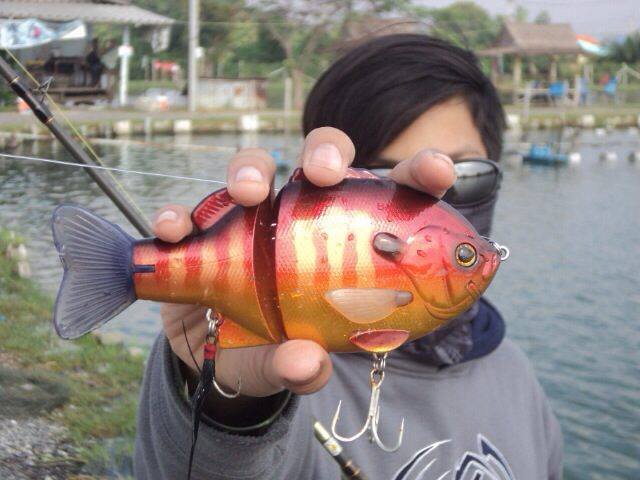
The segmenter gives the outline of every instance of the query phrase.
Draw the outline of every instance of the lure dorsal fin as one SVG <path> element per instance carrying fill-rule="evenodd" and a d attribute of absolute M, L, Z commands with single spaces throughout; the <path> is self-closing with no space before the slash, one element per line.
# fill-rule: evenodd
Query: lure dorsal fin
<path fill-rule="evenodd" d="M 361 168 L 348 168 L 346 173 L 345 178 L 366 179 L 375 179 L 380 180 L 378 179 L 382 178 L 377 175 L 369 170 Z"/>
<path fill-rule="evenodd" d="M 223 348 L 237 348 L 257 346 L 269 344 L 273 342 L 262 337 L 226 318 L 225 317 L 224 322 L 220 327 L 219 332 L 219 345 Z"/>
<path fill-rule="evenodd" d="M 344 179 L 380 179 L 380 177 L 374 173 L 369 170 L 360 168 L 348 168 L 345 175 Z M 301 180 L 306 178 L 302 168 L 298 166 L 293 172 L 289 180 L 291 182 Z"/>
<path fill-rule="evenodd" d="M 191 216 L 192 221 L 200 230 L 204 230 L 210 227 L 214 224 L 236 205 L 226 188 L 215 191 L 203 199 L 194 209 Z"/>
<path fill-rule="evenodd" d="M 294 170 L 289 178 L 289 182 L 292 182 L 301 180 L 306 178 L 304 174 L 303 169 L 299 167 L 295 169 Z"/>

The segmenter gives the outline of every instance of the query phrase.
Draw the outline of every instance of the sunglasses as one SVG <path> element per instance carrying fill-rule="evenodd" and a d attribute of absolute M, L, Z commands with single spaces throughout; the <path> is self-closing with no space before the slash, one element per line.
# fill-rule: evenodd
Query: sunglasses
<path fill-rule="evenodd" d="M 502 171 L 499 165 L 494 161 L 486 159 L 465 159 L 454 163 L 454 168 L 457 174 L 457 178 L 453 186 L 444 194 L 443 200 L 452 205 L 459 207 L 471 206 L 486 200 L 496 194 L 500 187 L 502 176 Z M 374 173 L 380 176 L 387 176 L 392 169 L 391 162 L 385 162 L 382 166 L 380 162 L 368 168 Z"/>

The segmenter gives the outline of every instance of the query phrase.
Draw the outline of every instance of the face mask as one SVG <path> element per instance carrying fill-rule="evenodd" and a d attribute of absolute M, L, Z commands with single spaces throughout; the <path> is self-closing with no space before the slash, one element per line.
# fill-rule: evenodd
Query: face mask
<path fill-rule="evenodd" d="M 502 178 L 502 172 L 498 163 L 485 159 L 465 159 L 454 164 L 457 177 L 455 184 L 444 195 L 443 200 L 458 210 L 461 214 L 465 216 L 481 235 L 488 237 L 490 232 L 494 208 Z M 386 176 L 392 168 L 372 168 L 371 171 L 381 176 Z"/>
<path fill-rule="evenodd" d="M 457 210 L 472 224 L 479 234 L 485 237 L 490 237 L 494 211 L 498 196 L 496 192 L 488 198 L 483 201 L 470 206 L 461 206 L 459 207 L 454 204 L 451 205 Z"/>

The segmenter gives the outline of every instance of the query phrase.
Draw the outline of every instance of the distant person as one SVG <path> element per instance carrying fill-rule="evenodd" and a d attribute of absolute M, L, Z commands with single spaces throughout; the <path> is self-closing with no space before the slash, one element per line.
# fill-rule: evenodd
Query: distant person
<path fill-rule="evenodd" d="M 91 45 L 91 49 L 85 59 L 87 64 L 90 76 L 90 85 L 88 86 L 94 87 L 99 85 L 104 68 L 105 68 L 99 54 L 99 46 L 98 39 L 93 39 Z"/>
<path fill-rule="evenodd" d="M 609 102 L 616 103 L 616 98 L 618 81 L 615 76 L 610 78 L 606 84 L 604 85 L 603 90 Z"/>
<path fill-rule="evenodd" d="M 587 105 L 589 97 L 589 79 L 584 75 L 579 78 L 579 105 Z"/>
<path fill-rule="evenodd" d="M 53 51 L 45 62 L 43 66 L 45 73 L 51 75 L 55 74 L 56 64 L 56 57 Z"/>
<path fill-rule="evenodd" d="M 488 182 L 472 196 L 463 195 L 453 204 L 484 236 L 490 233 L 497 196 L 498 167 L 486 159 L 500 160 L 506 119 L 495 88 L 482 72 L 474 54 L 426 35 L 401 34 L 376 38 L 358 46 L 334 63 L 319 79 L 309 95 L 303 115 L 303 130 L 306 137 L 300 161 L 307 179 L 319 186 L 337 185 L 345 176 L 349 165 L 382 170 L 397 182 L 441 198 L 456 180 L 454 163 L 462 162 L 473 172 L 493 164 L 486 172 Z M 383 441 L 394 442 L 401 416 L 406 418 L 405 438 L 400 450 L 390 455 L 364 438 L 344 445 L 349 455 L 372 480 L 408 480 L 440 478 L 523 480 L 560 479 L 562 475 L 562 438 L 559 424 L 525 354 L 505 335 L 505 322 L 495 306 L 482 297 L 472 308 L 435 332 L 392 351 L 387 361 L 387 378 L 382 394 L 381 428 Z M 343 419 L 349 434 L 363 423 L 368 408 L 370 354 L 329 354 L 318 344 L 305 340 L 292 340 L 279 345 L 217 351 L 216 369 L 218 380 L 231 392 L 240 376 L 243 396 L 229 401 L 211 390 L 200 427 L 192 479 L 326 480 L 341 478 L 338 466 L 313 438 L 312 417 L 329 424 L 339 399 L 343 400 Z M 192 433 L 190 398 L 197 383 L 197 374 L 182 328 L 200 363 L 206 330 L 205 309 L 197 305 L 164 304 L 160 311 L 165 332 L 159 335 L 149 356 L 139 405 L 134 467 L 136 480 L 186 479 Z M 239 151 L 228 166 L 228 191 L 238 204 L 253 207 L 267 198 L 277 165 L 266 150 L 250 148 Z M 193 231 L 188 208 L 172 204 L 159 211 L 153 227 L 158 238 L 175 243 Z"/>
<path fill-rule="evenodd" d="M 43 66 L 45 73 L 53 76 L 56 72 L 56 64 L 57 60 L 60 56 L 60 52 L 59 49 L 52 49 L 48 58 L 45 62 Z"/>
<path fill-rule="evenodd" d="M 610 81 L 611 75 L 607 72 L 600 76 L 599 82 L 598 82 L 600 87 L 603 87 Z"/>

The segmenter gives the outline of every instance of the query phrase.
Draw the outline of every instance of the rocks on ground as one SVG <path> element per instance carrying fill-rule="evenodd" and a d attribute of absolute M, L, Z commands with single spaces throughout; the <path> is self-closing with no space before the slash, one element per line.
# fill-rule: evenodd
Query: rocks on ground
<path fill-rule="evenodd" d="M 3 365 L 0 369 L 0 480 L 45 479 L 53 480 L 66 479 L 80 471 L 82 463 L 74 459 L 74 450 L 66 440 L 68 436 L 65 428 L 41 416 L 68 401 L 68 392 L 62 381 L 51 376 L 27 372 L 19 368 L 7 368 L 15 366 L 17 362 L 3 362 L 11 356 L 2 355 Z"/>
<path fill-rule="evenodd" d="M 0 478 L 4 480 L 42 479 L 58 480 L 66 479 L 79 473 L 83 464 L 74 459 L 74 449 L 64 440 L 67 436 L 64 428 L 43 418 L 21 419 L 0 418 Z"/>

